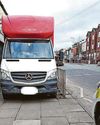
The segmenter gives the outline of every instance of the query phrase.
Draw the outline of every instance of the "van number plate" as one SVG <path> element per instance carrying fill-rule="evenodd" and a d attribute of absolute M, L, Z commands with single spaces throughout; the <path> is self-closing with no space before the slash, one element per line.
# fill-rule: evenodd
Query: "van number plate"
<path fill-rule="evenodd" d="M 22 87 L 21 90 L 21 94 L 26 95 L 34 95 L 38 93 L 38 89 L 35 87 Z"/>

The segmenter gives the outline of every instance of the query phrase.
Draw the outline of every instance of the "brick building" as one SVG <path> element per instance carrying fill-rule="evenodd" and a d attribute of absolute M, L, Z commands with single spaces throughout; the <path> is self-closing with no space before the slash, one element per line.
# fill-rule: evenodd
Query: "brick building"
<path fill-rule="evenodd" d="M 97 64 L 99 60 L 100 62 L 100 23 L 97 28 L 97 37 L 96 50 L 96 62 Z"/>
<path fill-rule="evenodd" d="M 81 61 L 82 63 L 86 63 L 86 41 L 83 41 L 81 44 Z"/>
<path fill-rule="evenodd" d="M 91 49 L 91 31 L 88 31 L 86 37 L 86 57 L 87 63 L 90 63 L 90 59 L 91 53 L 90 55 Z"/>
<path fill-rule="evenodd" d="M 95 28 L 93 28 L 91 32 L 91 39 L 90 52 L 90 63 L 92 63 L 92 64 L 96 63 L 96 53 L 97 39 L 97 29 Z"/>
<path fill-rule="evenodd" d="M 93 28 L 92 31 L 87 32 L 86 39 L 86 53 L 87 63 L 91 63 L 91 64 L 95 63 L 95 64 L 99 62 L 100 60 L 100 23 L 97 28 Z"/>
<path fill-rule="evenodd" d="M 73 60 L 75 63 L 78 62 L 79 58 L 79 47 L 80 43 L 78 42 L 76 43 L 72 46 L 73 59 Z"/>

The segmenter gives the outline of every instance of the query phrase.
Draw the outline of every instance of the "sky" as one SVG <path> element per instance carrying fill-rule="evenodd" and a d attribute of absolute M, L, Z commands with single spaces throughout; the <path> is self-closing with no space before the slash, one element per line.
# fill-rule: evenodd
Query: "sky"
<path fill-rule="evenodd" d="M 5 7 L 9 15 L 28 15 L 47 16 L 54 16 L 55 22 L 55 50 L 63 48 L 68 48 L 72 46 L 75 42 L 78 42 L 86 38 L 86 36 L 87 32 L 92 30 L 92 28 L 96 28 L 100 22 L 100 0 L 1 0 Z"/>

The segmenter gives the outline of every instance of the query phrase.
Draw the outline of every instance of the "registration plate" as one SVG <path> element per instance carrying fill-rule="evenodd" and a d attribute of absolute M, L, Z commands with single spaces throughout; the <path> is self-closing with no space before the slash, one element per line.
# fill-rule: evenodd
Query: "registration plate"
<path fill-rule="evenodd" d="M 21 94 L 26 95 L 34 95 L 38 93 L 38 89 L 35 87 L 22 87 L 21 90 Z"/>

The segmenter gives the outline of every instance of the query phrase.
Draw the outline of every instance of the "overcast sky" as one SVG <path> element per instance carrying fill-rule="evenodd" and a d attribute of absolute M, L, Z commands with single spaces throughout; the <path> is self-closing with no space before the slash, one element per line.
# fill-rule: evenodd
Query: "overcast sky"
<path fill-rule="evenodd" d="M 71 46 L 74 42 L 77 42 L 85 38 L 87 31 L 92 30 L 92 28 L 97 27 L 100 22 L 100 0 L 1 0 L 5 7 L 9 15 L 29 15 L 48 16 L 54 16 L 55 20 L 55 49 L 63 48 L 67 48 Z"/>

